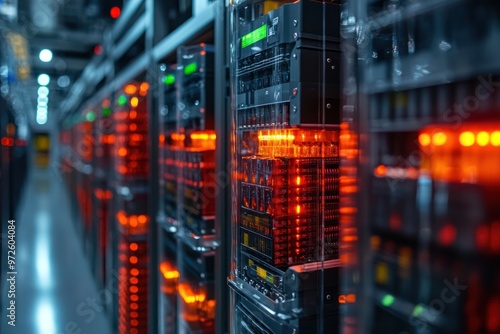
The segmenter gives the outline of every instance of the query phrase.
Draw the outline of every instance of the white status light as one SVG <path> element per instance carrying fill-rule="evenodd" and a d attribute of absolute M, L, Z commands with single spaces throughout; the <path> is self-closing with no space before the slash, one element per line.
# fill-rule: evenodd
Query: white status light
<path fill-rule="evenodd" d="M 50 77 L 46 74 L 40 74 L 38 77 L 38 84 L 41 86 L 47 86 L 50 82 Z"/>
<path fill-rule="evenodd" d="M 53 56 L 52 51 L 48 49 L 44 49 L 40 51 L 39 56 L 40 60 L 43 62 L 50 62 L 52 60 Z"/>

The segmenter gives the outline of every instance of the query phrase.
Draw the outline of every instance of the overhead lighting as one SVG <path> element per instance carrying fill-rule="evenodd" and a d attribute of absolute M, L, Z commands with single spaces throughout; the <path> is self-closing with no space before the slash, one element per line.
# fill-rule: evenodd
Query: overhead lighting
<path fill-rule="evenodd" d="M 44 49 L 40 51 L 39 56 L 40 60 L 43 62 L 50 62 L 52 60 L 53 56 L 52 51 L 48 49 Z"/>
<path fill-rule="evenodd" d="M 48 96 L 50 91 L 49 88 L 45 87 L 46 86 L 42 86 L 38 88 L 38 96 L 42 97 L 46 97 Z"/>
<path fill-rule="evenodd" d="M 38 124 L 42 125 L 47 123 L 47 119 L 48 119 L 46 115 L 43 115 L 37 114 L 36 120 Z"/>
<path fill-rule="evenodd" d="M 46 74 L 40 74 L 38 77 L 38 84 L 41 86 L 47 86 L 50 82 L 50 77 Z"/>

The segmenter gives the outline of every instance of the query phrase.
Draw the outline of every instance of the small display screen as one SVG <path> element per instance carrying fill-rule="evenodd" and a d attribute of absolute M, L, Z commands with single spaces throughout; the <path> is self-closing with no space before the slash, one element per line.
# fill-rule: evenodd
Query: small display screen
<path fill-rule="evenodd" d="M 267 25 L 262 25 L 262 26 L 247 34 L 242 37 L 241 43 L 241 47 L 244 48 L 257 42 L 267 37 Z"/>

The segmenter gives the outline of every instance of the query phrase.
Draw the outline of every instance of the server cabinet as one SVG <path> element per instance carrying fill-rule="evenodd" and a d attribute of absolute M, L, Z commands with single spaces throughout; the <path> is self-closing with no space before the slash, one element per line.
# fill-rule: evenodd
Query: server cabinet
<path fill-rule="evenodd" d="M 285 333 L 338 332 L 339 318 L 339 262 L 338 246 L 339 224 L 339 154 L 340 84 L 340 8 L 338 4 L 304 1 L 284 4 L 272 1 L 243 1 L 235 3 L 233 9 L 232 75 L 233 119 L 233 230 L 232 269 L 229 281 L 233 299 L 233 333 Z"/>
<path fill-rule="evenodd" d="M 177 248 L 179 272 L 178 297 L 178 320 L 180 332 L 193 333 L 213 333 L 215 314 L 214 281 L 214 250 L 217 245 L 215 237 L 215 214 L 214 210 L 215 196 L 214 188 L 215 148 L 214 114 L 213 101 L 214 54 L 212 45 L 201 44 L 193 46 L 180 47 L 177 52 L 177 134 L 173 139 L 178 141 L 179 148 L 176 152 L 177 161 L 179 168 L 179 180 L 177 189 L 179 206 L 178 217 L 180 228 L 176 236 L 178 240 Z"/>
<path fill-rule="evenodd" d="M 177 126 L 177 69 L 176 65 L 162 65 L 160 69 L 159 85 L 160 89 L 159 104 L 160 108 L 159 136 L 158 140 L 159 144 L 159 201 L 158 205 L 159 209 L 158 219 L 160 224 L 159 250 L 160 296 L 159 301 L 160 333 L 178 333 L 177 305 L 178 301 L 177 287 L 180 274 L 178 269 L 177 258 L 177 240 L 175 235 L 179 228 L 178 213 L 178 180 L 180 176 L 180 169 L 177 163 L 177 152 L 181 147 L 177 135 L 178 131 Z"/>
<path fill-rule="evenodd" d="M 345 14 L 346 30 L 357 31 L 357 66 L 350 79 L 357 80 L 360 93 L 358 103 L 346 108 L 344 137 L 351 138 L 353 146 L 359 137 L 360 165 L 350 164 L 359 169 L 358 192 L 349 194 L 354 201 L 346 200 L 346 209 L 357 207 L 359 245 L 357 257 L 353 257 L 353 275 L 359 273 L 360 281 L 351 292 L 359 290 L 355 330 L 359 333 L 495 333 L 500 332 L 499 313 L 499 211 L 494 199 L 498 197 L 498 174 L 491 166 L 495 165 L 498 154 L 498 91 L 494 87 L 499 71 L 497 50 L 492 46 L 499 33 L 497 3 L 490 1 L 362 1 L 351 4 Z M 361 124 L 358 129 L 352 122 Z"/>
<path fill-rule="evenodd" d="M 177 53 L 177 65 L 162 66 L 160 83 L 163 87 L 160 99 L 160 190 L 160 212 L 159 219 L 161 227 L 160 246 L 160 262 L 159 267 L 161 284 L 160 321 L 160 332 L 165 333 L 213 333 L 215 323 L 214 258 L 217 245 L 215 219 L 215 163 L 216 135 L 214 127 L 214 46 L 203 44 L 179 47 Z"/>
<path fill-rule="evenodd" d="M 110 269 L 111 261 L 108 251 L 111 246 L 110 243 L 111 237 L 109 232 L 110 228 L 110 220 L 113 195 L 111 178 L 113 174 L 112 155 L 112 149 L 115 141 L 115 137 L 112 117 L 111 112 L 111 103 L 109 99 L 104 99 L 97 107 L 90 108 L 95 118 L 95 123 L 93 135 L 94 154 L 93 165 L 93 191 L 92 195 L 93 211 L 93 239 L 94 251 L 92 262 L 95 276 L 98 284 L 104 286 L 108 280 L 111 271 Z"/>
<path fill-rule="evenodd" d="M 150 218 L 148 214 L 148 195 L 147 180 L 149 176 L 148 135 L 148 118 L 146 98 L 150 87 L 146 82 L 127 84 L 116 96 L 112 115 L 115 135 L 112 151 L 115 176 L 115 193 L 113 198 L 114 214 L 117 235 L 115 245 L 117 251 L 115 268 L 118 272 L 118 280 L 117 317 L 119 333 L 138 333 L 147 332 L 149 326 L 148 321 L 148 312 L 149 270 L 148 266 L 149 250 L 147 239 Z"/>

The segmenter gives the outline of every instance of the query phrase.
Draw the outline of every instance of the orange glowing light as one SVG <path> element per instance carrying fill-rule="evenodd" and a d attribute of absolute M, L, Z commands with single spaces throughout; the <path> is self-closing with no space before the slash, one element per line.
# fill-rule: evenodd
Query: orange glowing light
<path fill-rule="evenodd" d="M 134 311 L 130 312 L 130 317 L 133 318 L 138 318 L 139 314 L 137 313 L 139 312 Z"/>
<path fill-rule="evenodd" d="M 482 131 L 478 133 L 476 137 L 476 141 L 478 145 L 483 147 L 487 145 L 488 145 L 490 138 L 489 133 L 485 131 Z"/>
<path fill-rule="evenodd" d="M 129 290 L 131 293 L 137 293 L 139 290 L 137 286 L 131 286 Z"/>
<path fill-rule="evenodd" d="M 146 215 L 139 215 L 138 217 L 138 221 L 140 224 L 144 224 L 147 223 L 148 219 Z"/>
<path fill-rule="evenodd" d="M 131 284 L 135 285 L 139 283 L 139 281 L 137 277 L 131 277 L 129 281 Z"/>
<path fill-rule="evenodd" d="M 300 185 L 301 183 L 301 178 L 302 177 L 298 176 L 296 178 L 296 185 Z"/>
<path fill-rule="evenodd" d="M 136 227 L 138 226 L 138 222 L 137 217 L 136 215 L 131 215 L 129 218 L 129 223 L 130 227 Z"/>
<path fill-rule="evenodd" d="M 296 208 L 296 213 L 299 214 L 300 214 L 301 210 L 301 209 L 300 205 L 297 205 Z"/>
<path fill-rule="evenodd" d="M 447 141 L 447 136 L 445 133 L 441 132 L 436 132 L 438 133 L 433 134 L 432 139 L 433 144 L 436 146 L 443 146 Z"/>
<path fill-rule="evenodd" d="M 184 134 L 174 133 L 172 134 L 171 135 L 171 139 L 174 141 L 184 141 L 185 137 L 185 135 Z"/>
<path fill-rule="evenodd" d="M 131 110 L 129 113 L 129 118 L 132 119 L 136 119 L 137 117 L 137 111 L 135 110 Z"/>
<path fill-rule="evenodd" d="M 139 270 L 136 268 L 134 268 L 130 270 L 130 274 L 133 276 L 138 276 L 139 274 Z"/>
<path fill-rule="evenodd" d="M 490 140 L 492 145 L 496 147 L 500 146 L 500 131 L 495 131 L 491 133 Z"/>
<path fill-rule="evenodd" d="M 118 151 L 118 155 L 122 157 L 126 156 L 127 154 L 127 149 L 123 147 L 120 147 Z"/>
<path fill-rule="evenodd" d="M 357 236 L 353 235 L 349 235 L 351 236 L 346 236 L 342 237 L 342 241 L 347 242 L 353 242 L 357 241 Z"/>
<path fill-rule="evenodd" d="M 129 250 L 136 251 L 138 248 L 138 244 L 136 243 L 131 243 L 129 247 L 131 249 Z"/>
<path fill-rule="evenodd" d="M 459 139 L 460 144 L 465 147 L 469 147 L 475 144 L 475 137 L 473 133 L 469 131 L 467 131 L 460 134 Z"/>
<path fill-rule="evenodd" d="M 131 123 L 129 126 L 129 130 L 132 131 L 136 131 L 137 129 L 137 124 L 135 123 Z"/>
<path fill-rule="evenodd" d="M 188 304 L 192 304 L 196 302 L 201 302 L 205 301 L 206 297 L 206 295 L 202 292 L 201 292 L 197 294 L 193 291 L 190 285 L 186 283 L 180 283 L 178 287 L 179 294 L 183 301 Z"/>
<path fill-rule="evenodd" d="M 375 171 L 375 175 L 381 177 L 385 176 L 387 172 L 387 167 L 383 165 L 380 165 L 376 167 Z"/>
<path fill-rule="evenodd" d="M 128 222 L 128 220 L 125 213 L 123 211 L 119 211 L 116 216 L 117 216 L 118 222 L 122 225 L 126 225 Z"/>
<path fill-rule="evenodd" d="M 346 296 L 344 295 L 339 295 L 338 300 L 339 303 L 341 304 L 345 304 L 346 302 Z"/>
<path fill-rule="evenodd" d="M 188 136 L 191 140 L 191 148 L 194 149 L 202 151 L 205 150 L 215 150 L 216 144 L 216 135 L 214 131 L 204 131 L 202 132 L 198 132 L 192 133 Z"/>
<path fill-rule="evenodd" d="M 137 107 L 139 103 L 139 99 L 136 97 L 132 97 L 130 101 L 130 105 L 133 107 Z"/>
<path fill-rule="evenodd" d="M 429 134 L 423 133 L 419 135 L 418 140 L 421 146 L 429 146 L 431 143 L 431 138 Z"/>
<path fill-rule="evenodd" d="M 193 140 L 215 140 L 216 138 L 216 134 L 212 133 L 192 133 L 189 137 Z"/>
<path fill-rule="evenodd" d="M 133 294 L 130 296 L 130 300 L 136 302 L 139 300 L 139 296 L 137 294 Z"/>
<path fill-rule="evenodd" d="M 379 249 L 379 248 L 381 244 L 381 238 L 378 236 L 372 236 L 370 240 L 371 245 L 372 249 Z"/>
<path fill-rule="evenodd" d="M 141 82 L 140 89 L 141 95 L 145 95 L 149 89 L 149 84 L 147 82 L 143 82 L 142 84 Z"/>
<path fill-rule="evenodd" d="M 348 294 L 346 297 L 347 304 L 348 303 L 354 303 L 356 300 L 356 295 L 354 294 Z"/>
<path fill-rule="evenodd" d="M 301 157 L 310 157 L 333 156 L 338 154 L 338 132 L 334 131 L 316 130 L 279 129 L 273 130 L 258 131 L 258 155 L 277 157 L 286 156 Z"/>
<path fill-rule="evenodd" d="M 130 303 L 130 309 L 135 310 L 139 309 L 138 308 L 138 304 L 136 303 Z M 135 287 L 133 287 L 132 286 L 130 290 L 133 290 L 131 289 Z M 136 286 L 135 288 L 137 288 Z"/>
<path fill-rule="evenodd" d="M 136 256 L 132 256 L 129 258 L 129 262 L 133 264 L 136 264 L 138 262 L 138 258 Z"/>
<path fill-rule="evenodd" d="M 135 85 L 131 84 L 124 86 L 124 92 L 129 95 L 132 95 L 136 93 L 137 91 L 137 87 Z"/>
<path fill-rule="evenodd" d="M 174 268 L 170 263 L 166 262 L 162 262 L 160 265 L 160 271 L 164 277 L 164 278 L 168 280 L 175 279 L 180 277 L 180 275 L 179 271 Z"/>
<path fill-rule="evenodd" d="M 130 322 L 132 326 L 137 326 L 139 325 L 139 321 L 135 319 L 132 319 Z"/>

